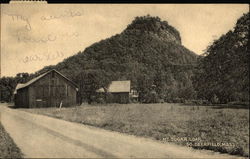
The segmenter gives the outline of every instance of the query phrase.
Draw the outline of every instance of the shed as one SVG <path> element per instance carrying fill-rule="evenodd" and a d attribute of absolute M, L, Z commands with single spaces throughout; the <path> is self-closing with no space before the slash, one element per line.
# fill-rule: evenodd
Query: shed
<path fill-rule="evenodd" d="M 115 103 L 129 103 L 130 90 L 130 86 L 131 84 L 130 80 L 125 80 L 127 81 L 112 81 L 108 88 L 107 87 L 107 92 L 111 94 L 112 94 L 112 101 L 110 102 Z M 102 93 L 104 93 L 105 92 L 103 88 L 101 88 L 97 90 L 97 92 Z"/>
<path fill-rule="evenodd" d="M 14 98 L 15 106 L 18 107 L 26 107 L 30 108 L 39 107 L 52 107 L 67 106 L 71 106 L 76 104 L 76 97 L 78 89 L 76 84 L 66 77 L 59 72 L 54 69 L 53 69 L 34 78 L 26 83 L 22 84 L 18 83 L 14 92 Z"/>

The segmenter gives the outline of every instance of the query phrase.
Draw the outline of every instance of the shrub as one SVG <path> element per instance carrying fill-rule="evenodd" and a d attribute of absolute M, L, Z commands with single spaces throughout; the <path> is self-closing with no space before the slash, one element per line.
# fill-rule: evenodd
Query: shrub
<path fill-rule="evenodd" d="M 244 156 L 244 151 L 242 147 L 236 147 L 228 153 L 232 154 L 230 155 L 239 155 Z"/>
<path fill-rule="evenodd" d="M 104 104 L 105 102 L 105 101 L 102 97 L 98 97 L 96 100 L 97 103 Z"/>
<path fill-rule="evenodd" d="M 114 97 L 111 93 L 107 93 L 106 98 L 106 102 L 108 103 L 112 103 L 114 98 Z"/>
<path fill-rule="evenodd" d="M 185 101 L 185 99 L 181 98 L 175 98 L 171 101 L 173 101 L 173 103 L 184 103 Z"/>
<path fill-rule="evenodd" d="M 158 103 L 164 103 L 164 99 L 158 99 Z"/>
<path fill-rule="evenodd" d="M 211 103 L 214 104 L 219 104 L 219 99 L 216 94 L 214 94 L 211 100 Z"/>
<path fill-rule="evenodd" d="M 159 98 L 157 93 L 154 91 L 150 91 L 152 92 L 147 93 L 145 97 L 145 101 L 144 99 L 143 103 L 158 103 L 159 102 Z"/>

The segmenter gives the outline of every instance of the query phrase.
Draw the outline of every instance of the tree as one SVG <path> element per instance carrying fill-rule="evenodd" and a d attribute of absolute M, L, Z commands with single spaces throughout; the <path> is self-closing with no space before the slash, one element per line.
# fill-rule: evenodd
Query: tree
<path fill-rule="evenodd" d="M 15 78 L 18 84 L 19 83 L 25 83 L 29 81 L 30 80 L 30 76 L 29 73 L 18 73 Z"/>
<path fill-rule="evenodd" d="M 110 81 L 106 75 L 105 77 L 105 72 L 101 70 L 87 70 L 80 72 L 77 77 L 78 77 L 79 90 L 80 102 L 81 103 L 82 103 L 84 99 L 86 101 L 90 104 L 94 101 L 93 97 L 96 96 L 96 90 L 100 89 L 98 88 L 103 88 L 105 92 L 106 95 L 107 93 L 107 88 L 110 83 Z"/>
<path fill-rule="evenodd" d="M 202 99 L 206 99 L 212 102 L 216 95 L 216 100 L 221 103 L 226 103 L 232 101 L 248 101 L 249 99 L 248 95 L 249 91 L 249 52 L 248 48 L 249 26 L 250 24 L 249 13 L 243 15 L 238 21 L 233 31 L 230 31 L 213 42 L 207 49 L 204 54 L 204 56 L 199 59 L 199 63 L 195 75 L 193 79 L 193 83 L 198 94 L 198 97 Z"/>
<path fill-rule="evenodd" d="M 2 101 L 11 102 L 14 90 L 17 84 L 17 82 L 15 78 L 11 77 L 4 77 L 0 79 L 0 83 L 1 95 L 1 99 Z"/>

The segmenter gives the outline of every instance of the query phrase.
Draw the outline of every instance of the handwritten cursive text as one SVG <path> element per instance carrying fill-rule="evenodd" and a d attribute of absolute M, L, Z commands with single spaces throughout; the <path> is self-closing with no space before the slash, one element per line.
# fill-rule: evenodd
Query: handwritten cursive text
<path fill-rule="evenodd" d="M 78 16 L 82 16 L 82 13 L 78 11 L 66 10 L 65 9 L 64 13 L 59 14 L 57 15 L 43 16 L 42 15 L 41 20 L 45 21 L 57 19 L 66 18 L 70 18 Z"/>
<path fill-rule="evenodd" d="M 57 53 L 51 53 L 53 54 L 49 53 L 42 55 L 41 53 L 40 55 L 36 54 L 37 55 L 26 56 L 21 60 L 23 63 L 27 63 L 35 61 L 50 61 L 60 58 L 64 57 L 64 53 L 59 51 L 55 52 Z"/>
<path fill-rule="evenodd" d="M 11 16 L 13 21 L 22 21 L 26 23 L 25 26 L 25 27 L 29 32 L 32 28 L 30 22 L 28 18 L 29 17 L 27 17 L 23 15 L 18 14 L 4 13 L 5 14 L 9 16 Z"/>

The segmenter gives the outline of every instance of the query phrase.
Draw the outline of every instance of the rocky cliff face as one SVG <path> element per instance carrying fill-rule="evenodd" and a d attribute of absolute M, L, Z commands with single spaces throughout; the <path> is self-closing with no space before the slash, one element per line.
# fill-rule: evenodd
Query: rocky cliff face
<path fill-rule="evenodd" d="M 135 35 L 142 34 L 148 34 L 151 36 L 167 42 L 174 42 L 178 44 L 181 44 L 181 38 L 179 32 L 173 27 L 169 25 L 167 21 L 161 21 L 159 17 L 144 16 L 142 17 L 136 17 L 132 23 L 126 28 L 124 32 L 128 34 L 137 34 Z"/>

